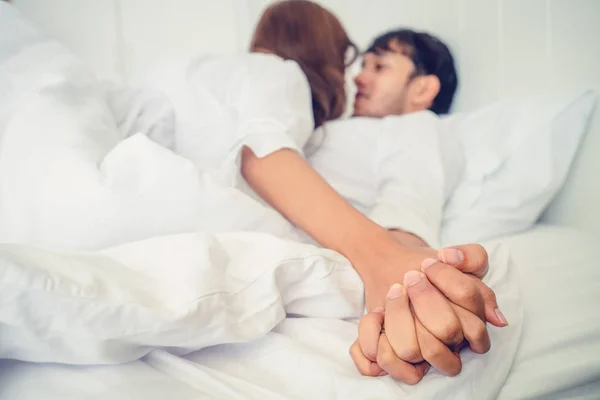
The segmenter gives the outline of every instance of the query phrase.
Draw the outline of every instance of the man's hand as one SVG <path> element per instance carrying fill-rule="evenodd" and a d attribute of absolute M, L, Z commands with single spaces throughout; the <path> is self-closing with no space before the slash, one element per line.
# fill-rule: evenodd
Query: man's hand
<path fill-rule="evenodd" d="M 485 320 L 495 326 L 500 327 L 508 326 L 508 322 L 498 307 L 496 298 L 494 292 L 480 280 L 487 274 L 489 268 L 488 261 L 488 255 L 485 249 L 481 245 L 475 244 L 463 245 L 440 249 L 437 255 L 438 259 L 462 272 L 474 280 L 484 301 Z M 457 288 L 455 281 L 444 282 L 444 275 L 436 275 L 436 269 L 425 269 L 425 273 L 430 281 L 448 297 L 460 297 L 460 294 L 455 292 Z M 469 297 L 467 292 L 463 292 L 463 297 Z M 472 310 L 471 306 L 467 306 L 466 309 Z M 462 301 L 465 305 L 470 302 Z M 456 294 L 450 294 L 452 290 Z"/>

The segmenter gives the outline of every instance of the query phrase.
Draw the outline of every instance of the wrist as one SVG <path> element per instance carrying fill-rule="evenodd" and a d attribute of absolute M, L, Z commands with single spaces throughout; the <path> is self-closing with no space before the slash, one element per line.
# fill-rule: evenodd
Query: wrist
<path fill-rule="evenodd" d="M 407 260 L 407 256 L 411 249 L 406 245 L 397 241 L 392 233 L 382 228 L 381 230 L 375 231 L 369 235 L 362 235 L 353 245 L 348 247 L 350 250 L 346 256 L 350 261 L 361 278 L 366 285 L 388 279 L 386 277 L 403 275 L 406 271 L 419 269 L 419 263 L 412 263 Z"/>
<path fill-rule="evenodd" d="M 395 229 L 391 229 L 390 232 L 391 234 L 396 240 L 405 245 L 413 247 L 429 247 L 427 243 L 419 237 L 411 233 L 404 231 Z"/>

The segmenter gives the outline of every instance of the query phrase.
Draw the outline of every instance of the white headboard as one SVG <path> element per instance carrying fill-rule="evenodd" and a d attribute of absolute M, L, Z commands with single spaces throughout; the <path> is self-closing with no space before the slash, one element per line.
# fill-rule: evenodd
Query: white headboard
<path fill-rule="evenodd" d="M 388 29 L 403 26 L 429 31 L 439 36 L 448 43 L 456 57 L 460 76 L 460 85 L 455 110 L 469 110 L 504 97 L 534 92 L 549 93 L 572 92 L 589 88 L 600 91 L 600 0 L 320 0 L 338 15 L 356 43 L 363 47 L 376 35 Z M 197 52 L 228 53 L 245 51 L 257 16 L 271 0 L 12 0 L 25 13 L 87 60 L 100 77 L 125 82 L 165 55 Z M 600 177 L 600 112 L 599 108 L 565 188 L 543 217 L 548 221 L 592 229 L 600 233 Z"/>

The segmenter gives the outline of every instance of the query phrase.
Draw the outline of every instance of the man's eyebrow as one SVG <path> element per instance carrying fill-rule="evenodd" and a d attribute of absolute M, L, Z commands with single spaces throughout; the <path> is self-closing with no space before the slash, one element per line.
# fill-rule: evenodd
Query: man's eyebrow
<path fill-rule="evenodd" d="M 386 55 L 391 53 L 393 54 L 408 55 L 406 50 L 404 49 L 400 50 L 396 50 L 391 48 L 377 48 L 372 50 L 368 50 L 362 53 L 363 57 L 368 54 L 372 54 L 376 56 L 381 56 Z"/>
<path fill-rule="evenodd" d="M 396 51 L 390 50 L 385 50 L 374 54 L 378 57 L 389 58 L 390 56 L 397 55 L 402 55 L 402 53 Z"/>

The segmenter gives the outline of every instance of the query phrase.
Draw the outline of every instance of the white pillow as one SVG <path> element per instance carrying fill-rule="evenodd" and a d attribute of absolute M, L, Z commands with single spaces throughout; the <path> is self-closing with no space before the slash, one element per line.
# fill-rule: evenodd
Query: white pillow
<path fill-rule="evenodd" d="M 559 99 L 535 97 L 516 100 L 506 100 L 472 113 L 447 117 L 446 121 L 464 147 L 465 159 L 465 169 L 461 181 L 448 201 L 444 213 L 441 236 L 442 245 L 480 241 L 525 230 L 533 225 L 563 185 L 596 104 L 597 96 L 593 91 L 587 91 L 573 98 Z"/>
<path fill-rule="evenodd" d="M 94 253 L 58 253 L 22 245 L 0 244 L 0 320 L 1 332 L 0 359 L 76 364 L 110 364 L 128 362 L 142 357 L 154 348 L 167 348 L 174 353 L 181 354 L 218 344 L 250 341 L 264 335 L 285 318 L 286 314 L 339 319 L 360 317 L 363 310 L 363 288 L 361 280 L 347 260 L 335 252 L 255 233 L 219 234 L 184 234 L 159 237 L 132 243 Z"/>

